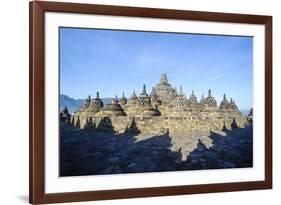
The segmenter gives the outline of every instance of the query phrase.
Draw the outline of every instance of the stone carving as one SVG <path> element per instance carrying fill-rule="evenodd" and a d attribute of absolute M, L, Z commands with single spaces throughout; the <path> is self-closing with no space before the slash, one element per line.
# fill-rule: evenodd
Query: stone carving
<path fill-rule="evenodd" d="M 195 131 L 218 131 L 230 129 L 234 129 L 238 127 L 243 127 L 250 121 L 240 112 L 232 97 L 228 102 L 225 93 L 222 100 L 218 107 L 216 99 L 212 95 L 211 90 L 208 91 L 208 95 L 205 99 L 203 93 L 199 102 L 193 90 L 188 100 L 181 85 L 178 92 L 168 82 L 168 78 L 166 74 L 162 74 L 160 78 L 160 82 L 152 88 L 150 95 L 147 94 L 147 90 L 144 84 L 141 93 L 137 95 L 134 90 L 128 101 L 123 92 L 121 99 L 116 96 L 112 99 L 112 103 L 108 105 L 104 106 L 102 101 L 99 96 L 98 91 L 94 100 L 89 96 L 81 107 L 72 117 L 69 121 L 76 127 L 84 128 L 86 124 L 91 124 L 91 127 L 96 127 L 100 130 L 108 130 L 116 132 L 122 132 L 136 130 L 145 133 L 159 133 L 167 130 L 171 133 L 183 133 Z"/>

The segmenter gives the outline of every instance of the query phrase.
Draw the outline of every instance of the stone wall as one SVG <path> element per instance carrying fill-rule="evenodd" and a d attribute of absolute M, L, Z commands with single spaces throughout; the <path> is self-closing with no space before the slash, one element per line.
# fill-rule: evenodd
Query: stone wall
<path fill-rule="evenodd" d="M 136 117 L 126 116 L 113 116 L 109 117 L 105 116 L 101 117 L 80 115 L 73 115 L 71 121 L 74 127 L 82 129 L 86 128 L 95 129 L 103 131 L 125 132 L 127 130 L 132 126 L 132 122 L 134 121 L 137 130 L 143 133 L 160 133 L 169 131 L 171 133 L 183 133 L 193 131 L 221 131 L 225 125 L 226 129 L 231 129 L 231 125 L 234 118 L 238 127 L 244 127 L 246 122 L 246 117 L 237 114 L 229 115 L 221 113 L 213 116 L 206 114 L 197 115 L 175 116 Z"/>

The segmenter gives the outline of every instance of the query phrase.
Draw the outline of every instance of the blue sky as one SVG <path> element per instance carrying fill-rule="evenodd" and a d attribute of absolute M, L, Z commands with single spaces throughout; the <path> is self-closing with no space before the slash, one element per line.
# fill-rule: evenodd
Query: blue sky
<path fill-rule="evenodd" d="M 208 89 L 212 89 L 212 94 L 219 103 L 222 99 L 224 92 L 228 98 L 233 97 L 238 106 L 242 110 L 247 110 L 252 107 L 252 101 L 253 81 L 252 77 L 253 61 L 252 57 L 253 51 L 253 37 L 183 34 L 151 32 L 118 31 L 106 30 L 87 29 L 71 28 L 60 28 L 60 92 L 74 98 L 84 98 L 91 94 L 93 97 L 98 90 L 101 97 L 113 97 L 116 95 L 121 96 L 122 92 L 125 92 L 125 96 L 129 98 L 134 88 L 137 94 L 141 93 L 142 85 L 146 84 L 148 92 L 150 93 L 152 86 L 156 85 L 159 81 L 161 73 L 167 73 L 169 82 L 174 87 L 178 88 L 181 84 L 188 97 L 193 89 L 199 100 L 202 94 L 207 95 Z"/>

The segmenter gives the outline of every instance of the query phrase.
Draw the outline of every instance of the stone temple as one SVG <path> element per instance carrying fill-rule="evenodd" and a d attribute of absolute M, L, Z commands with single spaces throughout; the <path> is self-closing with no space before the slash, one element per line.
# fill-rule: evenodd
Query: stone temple
<path fill-rule="evenodd" d="M 134 90 L 129 99 L 125 99 L 124 92 L 121 98 L 113 98 L 111 104 L 105 105 L 97 92 L 96 97 L 93 99 L 89 96 L 79 110 L 72 115 L 68 122 L 74 126 L 83 129 L 92 129 L 102 131 L 122 132 L 133 131 L 144 133 L 181 133 L 201 131 L 221 131 L 227 129 L 233 129 L 237 127 L 243 127 L 247 124 L 247 119 L 239 110 L 232 98 L 228 101 L 225 93 L 222 100 L 219 105 L 209 89 L 207 98 L 202 95 L 200 101 L 192 90 L 191 96 L 186 96 L 181 85 L 178 91 L 170 85 L 166 74 L 162 74 L 160 78 L 160 82 L 153 87 L 150 94 L 147 93 L 146 85 L 144 85 L 140 94 L 138 96 Z"/>

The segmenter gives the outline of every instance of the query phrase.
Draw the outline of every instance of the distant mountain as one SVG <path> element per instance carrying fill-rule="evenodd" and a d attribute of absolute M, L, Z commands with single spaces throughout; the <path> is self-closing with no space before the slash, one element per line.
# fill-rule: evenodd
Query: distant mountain
<path fill-rule="evenodd" d="M 112 98 L 101 98 L 104 104 L 104 105 L 111 104 L 112 100 Z"/>
<path fill-rule="evenodd" d="M 241 110 L 241 113 L 246 116 L 248 116 L 248 115 L 250 111 L 250 109 L 248 110 Z"/>
<path fill-rule="evenodd" d="M 83 103 L 85 99 L 75 99 L 63 94 L 61 94 L 60 97 L 60 111 L 62 111 L 65 106 L 67 107 L 70 113 L 73 113 L 78 110 Z M 109 104 L 110 104 L 112 99 L 110 98 L 102 98 L 102 100 L 104 104 L 104 105 Z"/>
<path fill-rule="evenodd" d="M 62 95 L 64 94 L 60 95 L 60 111 L 66 106 L 68 109 L 70 113 L 75 113 L 73 112 L 77 111 L 84 101 L 83 99 L 74 99 L 66 95 Z"/>

